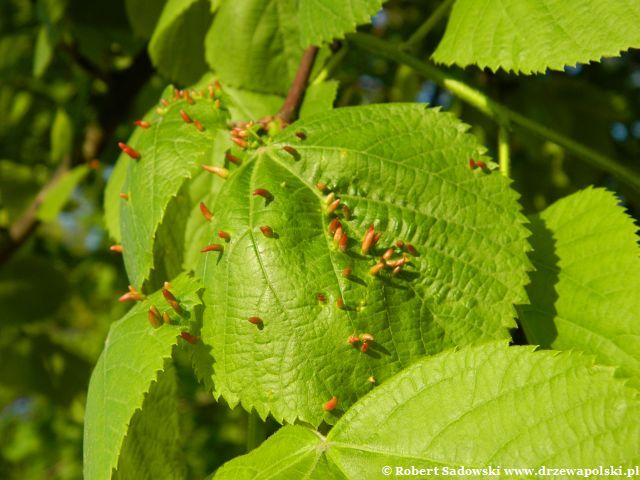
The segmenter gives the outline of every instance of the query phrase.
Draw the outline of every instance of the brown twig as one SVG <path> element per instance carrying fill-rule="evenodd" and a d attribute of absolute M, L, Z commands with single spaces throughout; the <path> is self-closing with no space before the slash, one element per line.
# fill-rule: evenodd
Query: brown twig
<path fill-rule="evenodd" d="M 277 116 L 287 124 L 295 120 L 306 90 L 309 77 L 317 54 L 318 48 L 314 46 L 309 46 L 304 52 L 299 66 L 296 75 L 290 88 L 284 103 Z"/>

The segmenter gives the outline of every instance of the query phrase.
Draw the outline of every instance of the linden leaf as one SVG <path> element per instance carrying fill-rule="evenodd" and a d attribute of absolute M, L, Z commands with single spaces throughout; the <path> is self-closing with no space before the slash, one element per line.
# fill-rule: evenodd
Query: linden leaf
<path fill-rule="evenodd" d="M 544 72 L 547 68 L 561 70 L 567 65 L 601 60 L 601 57 L 618 56 L 621 51 L 640 46 L 640 1 L 616 2 L 603 2 L 599 0 L 481 0 L 456 0 L 443 38 L 433 56 L 437 62 L 466 66 L 474 64 L 482 68 L 488 67 L 493 70 L 502 69 L 526 74 Z"/>
<path fill-rule="evenodd" d="M 197 91 L 190 104 L 186 98 L 171 100 L 166 107 L 148 117 L 150 127 L 134 133 L 129 143 L 140 155 L 140 160 L 128 159 L 128 170 L 123 192 L 128 195 L 128 199 L 120 202 L 120 226 L 125 264 L 131 283 L 140 287 L 148 277 L 154 263 L 154 242 L 157 231 L 164 217 L 168 205 L 180 190 L 186 180 L 201 170 L 199 165 L 210 161 L 212 155 L 217 152 L 214 140 L 219 130 L 226 129 L 227 112 L 217 107 L 208 94 Z M 109 197 L 113 199 L 117 184 L 114 184 Z M 200 122 L 201 130 L 197 128 L 196 121 Z M 183 114 L 188 117 L 189 123 L 183 118 Z M 119 175 L 114 181 L 122 181 Z"/>
<path fill-rule="evenodd" d="M 110 478 L 112 469 L 116 467 L 125 436 L 134 413 L 142 406 L 145 395 L 149 390 L 159 371 L 163 371 L 165 359 L 169 358 L 179 335 L 193 319 L 193 311 L 201 302 L 196 292 L 201 288 L 200 282 L 186 275 L 182 275 L 172 281 L 171 291 L 180 303 L 182 311 L 180 317 L 169 307 L 161 292 L 156 292 L 134 307 L 120 320 L 112 325 L 102 353 L 96 365 L 89 384 L 85 419 L 84 440 L 84 475 L 88 480 Z M 148 320 L 148 309 L 155 304 L 160 311 L 169 313 L 173 324 L 152 328 Z"/>
<path fill-rule="evenodd" d="M 382 381 L 416 359 L 458 345 L 509 337 L 508 329 L 514 327 L 513 304 L 523 300 L 528 266 L 526 233 L 516 196 L 503 176 L 467 166 L 470 158 L 481 159 L 482 148 L 455 117 L 417 105 L 379 105 L 335 110 L 293 124 L 270 144 L 259 148 L 227 179 L 211 208 L 216 214 L 212 222 L 193 236 L 194 252 L 213 242 L 224 246 L 224 253 L 200 254 L 199 272 L 206 286 L 203 340 L 213 348 L 215 395 L 222 395 L 233 405 L 240 401 L 245 408 L 289 422 L 299 418 L 312 424 L 335 421 L 335 413 L 325 414 L 321 404 L 335 394 L 347 407 L 370 389 L 369 376 Z M 369 272 L 388 248 L 392 248 L 390 262 L 410 260 L 395 277 L 389 267 L 374 276 Z M 335 245 L 327 227 L 334 217 L 339 218 L 348 239 L 344 253 Z M 370 224 L 383 235 L 369 254 L 361 254 L 360 242 Z M 333 215 L 327 215 L 327 195 L 316 188 L 316 182 L 326 182 L 341 205 Z M 348 337 L 365 333 L 376 338 L 361 352 L 363 341 L 348 344 Z M 214 238 L 219 230 L 230 233 L 229 243 Z M 272 198 L 253 195 L 256 189 L 267 189 Z M 262 325 L 250 324 L 249 317 L 260 317 Z M 394 247 L 397 239 L 413 246 Z M 353 270 L 348 276 L 341 273 L 347 267 Z M 342 205 L 350 210 L 346 217 Z"/>
<path fill-rule="evenodd" d="M 620 367 L 622 373 L 632 377 L 637 386 L 640 381 L 640 254 L 634 221 L 622 209 L 614 195 L 602 189 L 587 189 L 558 201 L 531 219 L 532 243 L 534 250 L 531 255 L 536 271 L 531 273 L 531 284 L 527 287 L 531 304 L 520 306 L 520 318 L 528 340 L 532 343 L 560 350 L 577 349 L 596 355 L 599 362 Z"/>
<path fill-rule="evenodd" d="M 395 468 L 431 469 L 430 476 L 453 475 L 466 478 L 487 478 L 488 466 L 505 478 L 532 478 L 541 468 L 584 468 L 588 465 L 612 465 L 625 470 L 636 465 L 640 459 L 637 443 L 640 436 L 640 400 L 637 392 L 613 377 L 612 370 L 594 365 L 589 357 L 577 353 L 533 352 L 531 347 L 509 347 L 500 343 L 491 343 L 455 351 L 449 351 L 418 361 L 367 395 L 345 413 L 326 437 L 301 426 L 286 426 L 249 454 L 228 462 L 215 474 L 215 479 L 378 478 L 383 474 L 399 475 Z"/>

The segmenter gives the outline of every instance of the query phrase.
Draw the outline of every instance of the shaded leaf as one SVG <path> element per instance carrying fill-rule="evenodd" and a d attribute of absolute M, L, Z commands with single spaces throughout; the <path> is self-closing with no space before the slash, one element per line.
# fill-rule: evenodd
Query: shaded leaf
<path fill-rule="evenodd" d="M 520 306 L 520 319 L 529 342 L 558 350 L 576 349 L 595 354 L 599 362 L 620 367 L 623 373 L 632 377 L 634 384 L 640 385 L 640 254 L 634 221 L 621 209 L 614 195 L 602 189 L 587 189 L 558 201 L 538 215 L 531 217 L 532 243 L 534 248 L 531 257 L 536 270 L 530 274 L 532 283 L 527 287 L 531 304 Z"/>
<path fill-rule="evenodd" d="M 135 34 L 145 39 L 150 38 L 160 17 L 167 0 L 126 0 L 125 4 L 127 16 Z"/>
<path fill-rule="evenodd" d="M 168 360 L 169 365 L 158 376 L 157 381 L 153 382 L 145 398 L 141 409 L 136 412 L 133 417 L 121 450 L 117 469 L 113 478 L 118 479 L 154 480 L 164 478 L 176 480 L 185 478 L 186 474 L 182 457 L 183 453 L 181 448 L 176 381 L 176 372 Z"/>
<path fill-rule="evenodd" d="M 210 3 L 206 0 L 168 0 L 157 23 L 149 44 L 149 51 L 152 61 L 159 71 L 172 80 L 184 84 L 190 84 L 195 82 L 208 70 L 204 58 L 204 48 L 202 40 L 211 22 Z"/>

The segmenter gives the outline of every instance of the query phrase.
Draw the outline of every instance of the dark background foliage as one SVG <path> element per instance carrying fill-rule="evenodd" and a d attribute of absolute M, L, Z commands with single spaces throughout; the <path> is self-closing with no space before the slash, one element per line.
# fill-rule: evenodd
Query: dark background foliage
<path fill-rule="evenodd" d="M 130 26 L 124 0 L 0 0 L 0 479 L 81 478 L 82 466 L 82 429 L 87 384 L 110 324 L 127 310 L 117 299 L 128 284 L 119 255 L 109 251 L 110 242 L 102 221 L 102 193 L 118 153 L 116 141 L 130 135 L 133 121 L 154 105 L 163 87 L 172 80 L 155 71 L 147 52 L 149 29 Z M 640 158 L 640 54 L 634 50 L 617 58 L 537 76 L 520 77 L 476 69 L 452 70 L 456 75 L 519 112 L 630 166 Z M 347 52 L 332 74 L 340 83 L 336 106 L 394 101 L 425 102 L 457 113 L 495 156 L 496 132 L 494 124 L 432 82 L 403 67 L 345 45 Z M 526 213 L 539 211 L 557 199 L 592 184 L 616 190 L 637 219 L 640 196 L 606 173 L 592 167 L 553 144 L 517 129 L 512 137 L 513 178 Z M 185 358 L 178 361 L 181 430 L 188 443 L 184 459 L 192 478 L 202 477 L 228 459 L 245 451 L 247 414 L 239 408 L 231 411 L 211 398 L 196 382 Z M 391 0 L 367 29 L 388 39 L 406 40 L 439 2 Z M 34 220 L 34 202 L 53 178 L 75 167 L 81 181 L 70 183 L 68 201 L 42 221 Z M 417 53 L 426 57 L 435 48 L 444 28 L 444 23 L 423 42 Z M 16 242 L 11 233 L 21 228 L 24 234 Z M 195 57 L 193 63 L 205 73 L 205 64 Z M 187 59 L 199 52 L 183 51 Z M 156 18 L 149 18 L 150 29 Z"/>

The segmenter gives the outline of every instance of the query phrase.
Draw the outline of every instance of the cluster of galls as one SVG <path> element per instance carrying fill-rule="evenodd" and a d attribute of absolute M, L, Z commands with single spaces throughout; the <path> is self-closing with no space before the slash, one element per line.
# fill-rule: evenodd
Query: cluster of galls
<path fill-rule="evenodd" d="M 213 101 L 214 108 L 218 109 L 222 108 L 219 96 L 221 92 L 221 86 L 217 80 L 212 84 L 208 85 L 207 90 L 183 90 L 175 89 L 171 102 L 163 98 L 160 101 L 161 106 L 156 109 L 156 113 L 162 116 L 166 114 L 172 102 L 185 101 L 189 105 L 193 105 L 197 100 L 208 99 Z M 206 129 L 198 119 L 193 119 L 184 109 L 180 109 L 179 114 L 184 123 L 192 125 L 201 133 Z M 142 157 L 141 153 L 126 143 L 118 142 L 118 146 L 126 155 L 135 160 L 140 160 Z M 146 120 L 135 120 L 134 125 L 145 130 L 150 128 L 154 125 Z M 129 194 L 122 192 L 118 195 L 125 201 L 129 200 Z"/>

